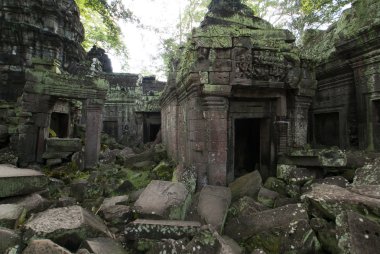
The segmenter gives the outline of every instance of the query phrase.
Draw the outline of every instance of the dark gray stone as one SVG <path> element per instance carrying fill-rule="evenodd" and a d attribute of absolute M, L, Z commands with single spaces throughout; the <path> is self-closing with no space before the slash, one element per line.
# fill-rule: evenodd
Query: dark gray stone
<path fill-rule="evenodd" d="M 21 169 L 13 167 L 6 165 L 0 165 L 0 198 L 29 194 L 35 192 L 43 190 L 47 186 L 48 182 L 48 178 L 43 174 L 37 171 L 29 169 Z"/>
<path fill-rule="evenodd" d="M 245 196 L 250 196 L 248 197 L 256 198 L 259 191 L 262 185 L 262 179 L 260 174 L 258 170 L 253 172 L 245 175 L 237 179 L 233 182 L 229 184 L 229 188 L 231 189 L 232 199 L 236 200 Z"/>
<path fill-rule="evenodd" d="M 227 215 L 227 212 L 231 202 L 231 193 L 230 189 L 225 187 L 211 186 L 205 186 L 201 191 L 199 196 L 198 209 L 198 214 L 204 219 L 207 224 L 214 226 L 217 231 L 221 232 Z"/>
<path fill-rule="evenodd" d="M 102 237 L 98 238 L 94 238 L 85 240 L 82 244 L 81 247 L 86 249 L 90 252 L 96 254 L 125 254 L 129 253 L 123 248 L 121 244 L 110 238 L 107 238 Z"/>
<path fill-rule="evenodd" d="M 138 219 L 128 224 L 125 229 L 125 238 L 129 240 L 134 240 L 142 238 L 153 239 L 180 239 L 186 237 L 193 237 L 199 232 L 201 225 L 199 222 L 183 221 L 154 220 L 144 220 Z"/>
<path fill-rule="evenodd" d="M 79 206 L 72 206 L 69 207 L 50 209 L 44 212 L 38 214 L 25 224 L 24 228 L 25 228 L 24 238 L 29 239 L 36 236 L 53 240 L 55 242 L 71 250 L 73 249 L 77 249 L 82 241 L 88 238 L 102 236 L 111 237 L 110 233 L 107 228 L 100 219 Z"/>
<path fill-rule="evenodd" d="M 6 228 L 0 227 L 0 253 L 5 253 L 6 250 L 11 247 L 21 244 L 21 237 L 17 232 Z"/>
<path fill-rule="evenodd" d="M 24 251 L 23 250 L 22 254 L 42 254 L 40 253 L 49 254 L 71 254 L 71 252 L 70 251 L 47 239 L 43 239 L 41 240 L 32 240 L 28 245 Z"/>

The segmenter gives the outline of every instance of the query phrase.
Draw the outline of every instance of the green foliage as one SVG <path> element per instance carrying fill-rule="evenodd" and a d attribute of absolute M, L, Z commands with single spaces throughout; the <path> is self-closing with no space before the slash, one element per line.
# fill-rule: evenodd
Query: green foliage
<path fill-rule="evenodd" d="M 85 29 L 85 40 L 82 44 L 86 51 L 90 50 L 93 45 L 96 45 L 103 48 L 107 51 L 114 50 L 116 54 L 125 59 L 128 57 L 127 49 L 122 40 L 122 33 L 118 21 L 122 20 L 127 21 L 133 20 L 132 14 L 130 10 L 126 9 L 122 3 L 122 0 L 114 0 L 109 3 L 105 0 L 75 0 L 79 8 L 82 22 Z"/>

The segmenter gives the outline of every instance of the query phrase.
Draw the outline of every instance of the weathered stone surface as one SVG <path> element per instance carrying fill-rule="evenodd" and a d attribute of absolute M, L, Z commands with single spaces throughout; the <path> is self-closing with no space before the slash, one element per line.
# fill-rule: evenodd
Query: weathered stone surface
<path fill-rule="evenodd" d="M 269 208 L 257 202 L 252 198 L 248 197 L 244 197 L 234 202 L 229 209 L 228 220 L 232 218 L 241 216 L 242 215 L 246 215 L 246 216 L 255 214 L 255 213 L 263 211 L 270 209 Z"/>
<path fill-rule="evenodd" d="M 30 195 L 26 196 L 11 197 L 0 200 L 0 204 L 15 204 L 19 205 L 23 207 L 27 210 L 28 213 L 35 213 L 40 212 L 48 208 L 51 204 L 51 202 L 46 199 L 39 194 L 35 193 Z"/>
<path fill-rule="evenodd" d="M 26 213 L 26 211 L 22 206 L 13 204 L 4 204 L 0 205 L 0 226 L 8 228 L 13 229 L 20 223 L 22 219 L 25 219 Z"/>
<path fill-rule="evenodd" d="M 198 233 L 200 229 L 201 225 L 199 222 L 183 221 L 152 220 L 144 220 L 138 219 L 128 224 L 125 229 L 125 238 L 131 240 L 135 240 L 140 238 L 155 239 L 180 239 L 186 237 L 192 237 Z"/>
<path fill-rule="evenodd" d="M 260 233 L 269 231 L 273 229 L 283 228 L 287 228 L 291 222 L 302 220 L 308 220 L 308 216 L 306 210 L 302 204 L 293 204 L 278 208 L 255 213 L 256 214 L 250 215 L 245 215 L 243 214 L 236 218 L 232 218 L 231 220 L 228 220 L 225 226 L 225 234 L 229 236 L 238 242 L 244 240 L 251 238 L 251 237 Z"/>
<path fill-rule="evenodd" d="M 358 186 L 353 186 L 350 188 L 349 189 L 351 192 L 373 198 L 380 199 L 380 185 L 362 185 Z"/>
<path fill-rule="evenodd" d="M 261 187 L 262 183 L 262 179 L 260 174 L 258 170 L 253 172 L 245 175 L 237 179 L 233 182 L 229 184 L 229 188 L 231 189 L 232 199 L 236 200 L 245 196 L 250 196 L 248 197 L 256 198 L 257 195 Z"/>
<path fill-rule="evenodd" d="M 261 188 L 258 194 L 258 201 L 264 205 L 271 208 L 274 206 L 276 199 L 280 197 L 279 193 L 270 190 L 265 188 Z"/>
<path fill-rule="evenodd" d="M 231 202 L 231 193 L 230 189 L 225 187 L 211 186 L 205 186 L 200 193 L 198 205 L 198 214 L 204 219 L 206 223 L 211 225 L 215 227 L 217 231 L 221 232 L 226 218 L 228 209 Z"/>
<path fill-rule="evenodd" d="M 101 209 L 103 209 L 110 206 L 119 205 L 126 205 L 129 199 L 129 197 L 128 195 L 124 195 L 122 196 L 116 196 L 108 198 L 105 198 L 101 206 Z"/>
<path fill-rule="evenodd" d="M 27 194 L 43 190 L 47 186 L 48 182 L 48 178 L 43 174 L 37 171 L 28 169 L 21 169 L 13 167 L 6 165 L 0 165 L 0 198 L 8 197 Z"/>
<path fill-rule="evenodd" d="M 107 206 L 101 209 L 99 214 L 100 214 L 103 219 L 107 221 L 107 224 L 114 226 L 119 225 L 123 225 L 125 221 L 131 218 L 132 218 L 132 212 L 129 206 L 121 205 L 110 205 L 112 206 Z"/>
<path fill-rule="evenodd" d="M 337 217 L 336 221 L 337 227 L 337 233 L 338 245 L 341 253 L 377 253 L 380 248 L 380 225 L 372 221 L 357 213 L 350 211 L 343 213 Z"/>
<path fill-rule="evenodd" d="M 51 209 L 38 214 L 25 224 L 25 232 L 24 236 L 26 239 L 41 238 L 45 238 L 50 239 L 59 244 L 71 250 L 78 248 L 81 242 L 86 238 L 102 236 L 111 236 L 107 228 L 100 219 L 90 213 L 79 206 L 72 206 L 61 208 Z"/>
<path fill-rule="evenodd" d="M 86 249 L 92 253 L 97 254 L 125 254 L 129 253 L 121 246 L 121 244 L 110 238 L 107 238 L 102 237 L 98 238 L 94 238 L 85 240 L 82 244 L 81 247 Z"/>
<path fill-rule="evenodd" d="M 160 181 L 154 180 L 148 185 L 135 203 L 134 208 L 140 213 L 147 216 L 158 216 L 164 218 L 175 219 L 179 219 L 184 218 L 188 203 L 187 205 L 188 192 L 184 184 L 180 183 L 176 183 L 164 181 Z"/>
<path fill-rule="evenodd" d="M 268 189 L 276 192 L 280 194 L 285 196 L 287 195 L 286 188 L 286 184 L 283 180 L 273 177 L 269 177 L 266 181 L 264 185 L 264 187 Z"/>
<path fill-rule="evenodd" d="M 380 185 L 380 159 L 376 159 L 373 163 L 369 163 L 364 166 L 363 167 L 356 170 L 354 179 L 353 184 L 354 185 Z"/>
<path fill-rule="evenodd" d="M 345 152 L 341 150 L 333 148 L 334 149 L 312 150 L 313 149 L 305 150 L 295 150 L 290 153 L 288 157 L 284 158 L 288 163 L 286 164 L 292 165 L 296 165 L 300 167 L 336 167 L 334 168 L 345 167 L 347 164 L 347 156 Z"/>
<path fill-rule="evenodd" d="M 278 166 L 277 164 L 277 177 L 284 180 L 288 183 L 295 184 L 303 184 L 308 181 L 315 179 L 317 176 L 317 174 L 315 170 L 313 170 L 305 168 L 300 168 L 296 166 L 292 165 L 283 165 L 279 164 Z"/>
<path fill-rule="evenodd" d="M 222 239 L 219 239 L 221 246 L 219 253 L 220 254 L 242 254 L 243 252 L 243 250 L 236 241 L 229 237 L 224 235 L 223 237 L 222 235 Z"/>
<path fill-rule="evenodd" d="M 324 219 L 320 218 L 312 218 L 310 221 L 310 225 L 314 231 L 318 234 L 318 239 L 324 251 L 328 252 L 329 253 L 340 253 L 340 251 L 338 247 L 338 240 L 336 237 L 337 235 L 335 221 L 333 222 L 329 222 Z"/>
<path fill-rule="evenodd" d="M 58 138 L 50 138 L 46 140 L 46 144 L 47 148 L 46 149 L 49 153 L 54 152 L 64 152 L 62 153 L 69 152 L 76 152 L 81 151 L 82 147 L 81 139 Z"/>
<path fill-rule="evenodd" d="M 337 186 L 331 185 L 324 185 L 314 184 L 311 191 L 303 195 L 303 199 L 308 205 L 310 210 L 321 213 L 321 215 L 325 216 L 328 218 L 333 219 L 339 214 L 346 210 L 361 210 L 365 209 L 369 212 L 374 214 L 380 217 L 380 200 L 357 194 L 350 191 Z"/>
<path fill-rule="evenodd" d="M 334 185 L 338 186 L 342 188 L 346 188 L 349 184 L 348 180 L 345 178 L 341 176 L 334 176 L 332 177 L 328 177 L 321 179 L 317 179 L 313 182 L 315 183 L 325 185 Z"/>
<path fill-rule="evenodd" d="M 9 248 L 20 244 L 21 242 L 21 237 L 19 234 L 12 230 L 5 228 L 0 227 L 0 253 L 5 253 L 5 251 Z"/>
<path fill-rule="evenodd" d="M 47 239 L 43 239 L 41 240 L 33 240 L 29 243 L 27 247 L 22 253 L 25 254 L 42 254 L 40 253 L 49 254 L 71 254 L 71 252 L 66 249 Z"/>

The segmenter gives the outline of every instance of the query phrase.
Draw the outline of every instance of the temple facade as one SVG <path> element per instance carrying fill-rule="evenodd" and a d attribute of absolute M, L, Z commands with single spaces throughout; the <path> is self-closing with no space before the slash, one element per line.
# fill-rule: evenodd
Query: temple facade
<path fill-rule="evenodd" d="M 303 59 L 294 43 L 296 39 L 289 31 L 275 28 L 266 21 L 254 16 L 249 8 L 238 1 L 212 1 L 207 14 L 200 27 L 194 30 L 181 52 L 179 59 L 174 59 L 175 71 L 170 74 L 168 82 L 161 98 L 162 116 L 162 132 L 163 142 L 174 159 L 185 166 L 191 166 L 196 170 L 199 187 L 206 184 L 217 185 L 225 185 L 245 173 L 258 169 L 264 178 L 275 174 L 277 156 L 286 152 L 291 148 L 301 147 L 307 144 L 308 130 L 308 112 L 315 93 L 316 83 L 315 74 L 309 60 Z"/>

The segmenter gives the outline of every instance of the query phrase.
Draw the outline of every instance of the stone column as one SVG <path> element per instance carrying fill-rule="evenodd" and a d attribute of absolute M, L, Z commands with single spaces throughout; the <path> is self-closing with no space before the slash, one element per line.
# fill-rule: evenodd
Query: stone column
<path fill-rule="evenodd" d="M 102 122 L 102 109 L 104 104 L 103 101 L 87 101 L 86 110 L 86 123 L 85 146 L 85 168 L 91 168 L 95 167 L 98 161 L 100 149 L 100 141 Z"/>
<path fill-rule="evenodd" d="M 294 123 L 293 124 L 294 127 L 293 132 L 293 147 L 299 148 L 304 146 L 307 144 L 308 130 L 308 114 L 310 106 L 312 101 L 310 97 L 306 97 L 296 96 L 295 99 L 295 107 L 293 119 Z"/>
<path fill-rule="evenodd" d="M 228 144 L 228 99 L 221 97 L 210 97 L 212 96 L 204 98 L 204 114 L 207 125 L 207 134 L 208 168 L 207 172 L 208 176 L 208 185 L 216 185 L 225 186 L 227 182 Z"/>

